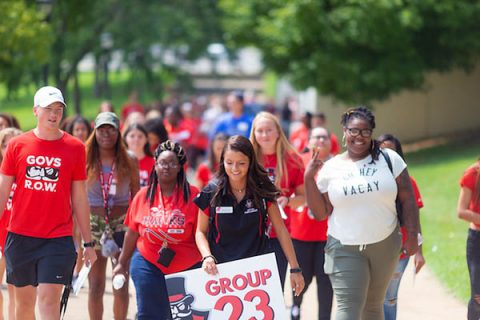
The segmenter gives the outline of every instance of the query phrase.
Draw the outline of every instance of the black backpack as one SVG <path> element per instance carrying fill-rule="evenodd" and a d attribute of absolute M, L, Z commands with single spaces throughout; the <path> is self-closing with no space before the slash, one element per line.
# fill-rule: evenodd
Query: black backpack
<path fill-rule="evenodd" d="M 400 226 L 404 226 L 404 222 L 403 215 L 402 206 L 400 201 L 398 197 L 398 190 L 397 192 L 397 196 L 395 202 L 396 206 L 397 216 Z M 383 156 L 393 176 L 393 168 L 391 160 L 389 155 L 388 152 L 385 152 L 380 149 L 379 150 L 379 151 Z M 395 175 L 394 178 L 395 180 Z"/>

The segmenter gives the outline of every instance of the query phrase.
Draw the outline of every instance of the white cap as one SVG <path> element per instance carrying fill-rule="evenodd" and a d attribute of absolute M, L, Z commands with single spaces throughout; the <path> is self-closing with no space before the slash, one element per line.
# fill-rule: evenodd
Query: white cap
<path fill-rule="evenodd" d="M 50 86 L 47 86 L 40 88 L 36 93 L 34 97 L 34 106 L 38 106 L 44 108 L 50 105 L 55 102 L 59 102 L 63 104 L 65 108 L 66 106 L 63 96 L 60 90 L 57 88 Z"/>

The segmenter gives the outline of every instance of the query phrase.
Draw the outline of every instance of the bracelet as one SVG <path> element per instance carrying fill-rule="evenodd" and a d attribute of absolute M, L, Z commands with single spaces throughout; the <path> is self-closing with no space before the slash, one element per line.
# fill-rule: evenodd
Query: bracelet
<path fill-rule="evenodd" d="M 202 263 L 208 258 L 212 258 L 216 264 L 218 263 L 216 259 L 213 255 L 208 255 L 204 257 L 203 257 L 201 261 Z"/>
<path fill-rule="evenodd" d="M 291 274 L 296 273 L 302 273 L 302 269 L 300 267 L 298 268 L 291 268 L 290 271 Z"/>
<path fill-rule="evenodd" d="M 83 243 L 83 247 L 86 248 L 91 247 L 91 248 L 95 247 L 96 243 L 96 241 L 95 240 L 91 240 L 93 241 Z"/>

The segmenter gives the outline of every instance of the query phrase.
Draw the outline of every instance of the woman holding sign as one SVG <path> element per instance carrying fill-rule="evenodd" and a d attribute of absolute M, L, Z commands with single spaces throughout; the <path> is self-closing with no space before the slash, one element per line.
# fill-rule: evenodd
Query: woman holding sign
<path fill-rule="evenodd" d="M 336 320 L 357 319 L 367 319 L 371 320 L 384 319 L 383 302 L 388 285 L 396 266 L 401 246 L 401 235 L 399 231 L 395 200 L 398 196 L 403 208 L 403 215 L 407 236 L 403 249 L 407 256 L 415 254 L 418 249 L 418 211 L 406 165 L 400 156 L 392 150 L 386 149 L 380 151 L 378 142 L 371 138 L 375 123 L 374 115 L 366 107 L 358 107 L 344 113 L 341 120 L 344 130 L 344 137 L 347 151 L 323 163 L 315 152 L 305 171 L 305 184 L 307 203 L 317 219 L 322 220 L 328 217 L 328 236 L 325 248 L 325 273 L 329 275 L 337 302 Z M 389 157 L 392 170 L 390 170 L 385 153 Z M 318 171 L 317 184 L 314 177 Z"/>
<path fill-rule="evenodd" d="M 155 165 L 150 176 L 148 187 L 142 188 L 135 197 L 130 206 L 124 224 L 128 227 L 122 252 L 119 258 L 119 262 L 114 270 L 114 275 L 122 275 L 127 276 L 129 262 L 131 275 L 136 289 L 138 315 L 138 319 L 171 319 L 170 306 L 164 275 L 178 272 L 200 266 L 201 257 L 195 243 L 195 234 L 198 209 L 192 200 L 198 193 L 198 189 L 188 183 L 184 166 L 187 160 L 184 149 L 178 144 L 168 140 L 158 146 L 155 152 Z"/>
<path fill-rule="evenodd" d="M 200 209 L 196 234 L 196 243 L 202 255 L 202 266 L 207 273 L 214 275 L 218 273 L 216 264 L 237 260 L 263 254 L 269 252 L 266 230 L 267 220 L 271 221 L 276 230 L 278 239 L 290 265 L 290 278 L 292 287 L 296 295 L 300 294 L 304 287 L 304 280 L 296 258 L 290 237 L 280 215 L 276 199 L 278 195 L 278 190 L 270 180 L 267 173 L 256 160 L 253 146 L 247 138 L 240 136 L 234 136 L 229 138 L 222 154 L 218 173 L 215 180 L 209 183 L 197 197 L 194 201 Z"/>

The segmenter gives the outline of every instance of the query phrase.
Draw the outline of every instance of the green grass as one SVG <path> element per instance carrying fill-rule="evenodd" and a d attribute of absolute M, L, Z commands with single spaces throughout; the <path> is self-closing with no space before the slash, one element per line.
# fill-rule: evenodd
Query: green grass
<path fill-rule="evenodd" d="M 458 182 L 464 170 L 480 156 L 478 148 L 480 140 L 464 143 L 457 143 L 408 154 L 407 158 L 410 173 L 417 181 L 424 201 L 425 207 L 421 211 L 421 218 L 424 237 L 424 252 L 428 265 L 439 279 L 449 288 L 453 294 L 466 302 L 469 296 L 469 281 L 465 257 L 465 244 L 467 233 L 468 223 L 457 218 L 456 211 L 456 204 L 459 191 Z M 24 130 L 33 128 L 36 120 L 32 114 L 33 95 L 36 89 L 32 86 L 20 90 L 16 99 L 12 101 L 5 101 L 5 89 L 0 86 L 0 111 L 10 112 L 18 117 Z M 100 103 L 103 99 L 93 97 L 93 73 L 81 73 L 80 80 L 82 91 L 82 113 L 91 120 L 96 114 Z M 113 102 L 118 111 L 127 98 L 129 89 L 129 75 L 124 72 L 116 72 L 111 75 Z M 141 102 L 148 102 L 155 99 L 151 96 L 144 96 Z M 268 76 L 266 82 L 273 82 L 273 76 Z M 68 110 L 68 115 L 73 112 L 73 104 Z"/>
<path fill-rule="evenodd" d="M 458 218 L 456 212 L 456 207 L 459 191 L 459 180 L 464 170 L 475 161 L 479 156 L 478 146 L 480 141 L 478 140 L 462 143 L 456 143 L 408 154 L 407 159 L 410 173 L 417 181 L 425 205 L 421 212 L 421 220 L 424 237 L 424 253 L 428 265 L 436 275 L 456 297 L 466 302 L 470 294 L 469 281 L 465 255 L 465 251 L 468 223 Z"/>
<path fill-rule="evenodd" d="M 18 118 L 23 130 L 27 130 L 32 128 L 36 125 L 36 120 L 32 113 L 33 99 L 34 94 L 37 88 L 32 85 L 20 89 L 15 99 L 7 100 L 6 97 L 5 87 L 0 86 L 0 111 L 5 112 L 9 112 Z M 81 91 L 81 113 L 88 119 L 93 119 L 97 114 L 100 103 L 106 99 L 102 97 L 98 98 L 94 96 L 93 92 L 94 76 L 93 72 L 86 72 L 79 75 L 79 80 Z M 112 90 L 112 97 L 111 101 L 118 112 L 123 104 L 127 101 L 131 86 L 129 82 L 130 78 L 128 72 L 112 72 L 110 75 L 110 83 Z M 73 89 L 69 87 L 65 96 L 68 107 L 67 110 L 67 115 L 71 115 L 74 113 L 73 96 Z M 155 99 L 150 95 L 142 95 L 142 102 L 149 103 Z"/>

